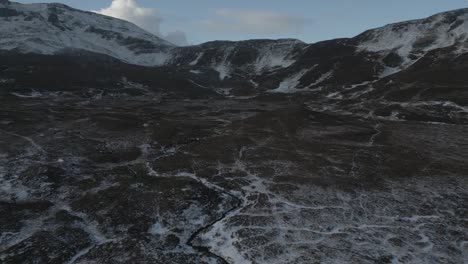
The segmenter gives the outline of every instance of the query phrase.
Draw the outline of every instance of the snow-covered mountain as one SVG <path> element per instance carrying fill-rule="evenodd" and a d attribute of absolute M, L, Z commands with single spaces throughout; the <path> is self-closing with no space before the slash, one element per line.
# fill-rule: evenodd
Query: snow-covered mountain
<path fill-rule="evenodd" d="M 467 51 L 468 27 L 468 8 L 442 13 L 423 19 L 393 24 L 367 31 L 354 38 L 333 40 L 308 45 L 298 40 L 255 40 L 235 42 L 216 41 L 189 47 L 176 47 L 170 43 L 128 22 L 94 13 L 77 10 L 61 4 L 21 4 L 3 0 L 0 3 L 0 50 L 11 50 L 25 53 L 46 54 L 51 55 L 73 50 L 82 50 L 107 55 L 131 64 L 150 66 L 160 66 L 165 65 L 191 68 L 192 72 L 205 73 L 217 72 L 220 81 L 228 81 L 240 75 L 249 75 L 249 81 L 257 78 L 273 70 L 279 71 L 281 80 L 291 80 L 290 84 L 299 84 L 299 88 L 313 88 L 322 84 L 338 84 L 342 78 L 333 74 L 345 70 L 343 67 L 364 66 L 366 73 L 360 72 L 365 78 L 345 78 L 344 84 L 356 82 L 369 81 L 387 76 L 407 68 L 430 51 L 441 48 L 452 47 L 457 54 Z M 298 89 L 286 89 L 285 82 L 280 88 L 270 82 L 267 89 L 278 88 L 277 91 L 293 91 Z"/>
<path fill-rule="evenodd" d="M 82 11 L 60 4 L 23 4 L 2 0 L 0 4 L 0 50 L 14 50 L 23 53 L 50 54 L 57 54 L 72 50 L 81 50 L 108 55 L 116 58 L 125 62 L 142 65 L 160 65 L 166 61 L 168 52 L 174 45 L 144 30 L 129 22 L 89 12 Z"/>
<path fill-rule="evenodd" d="M 62 4 L 23 4 L 2 0 L 0 4 L 0 50 L 7 50 L 28 53 L 54 55 L 76 50 L 82 50 L 107 55 L 131 64 L 150 66 L 173 65 L 198 66 L 211 68 L 218 72 L 221 79 L 229 76 L 241 67 L 246 70 L 257 73 L 276 68 L 286 67 L 292 64 L 297 53 L 292 54 L 292 51 L 307 45 L 299 40 L 261 40 L 236 42 L 218 41 L 190 47 L 178 48 L 172 44 L 126 21 L 89 12 L 74 9 Z"/>
<path fill-rule="evenodd" d="M 468 51 L 468 8 L 442 13 L 423 19 L 393 24 L 367 31 L 353 38 L 332 40 L 309 44 L 294 39 L 231 41 L 215 41 L 187 47 L 178 47 L 128 22 L 94 13 L 77 10 L 60 4 L 20 4 L 2 0 L 0 4 L 0 50 L 25 54 L 32 53 L 38 55 L 59 55 L 85 52 L 110 56 L 125 63 L 143 66 L 163 66 L 162 72 L 178 73 L 170 78 L 187 80 L 198 88 L 209 89 L 221 95 L 252 95 L 262 93 L 285 93 L 310 92 L 321 93 L 332 98 L 343 96 L 342 87 L 358 87 L 369 85 L 391 77 L 406 76 L 404 80 L 411 80 L 415 73 L 434 65 L 439 61 L 452 61 Z M 437 68 L 430 76 L 437 76 L 441 69 Z M 443 48 L 446 53 L 436 53 Z"/>
<path fill-rule="evenodd" d="M 311 44 L 301 50 L 296 56 L 297 60 L 286 69 L 279 70 L 280 80 L 266 89 L 273 89 L 278 92 L 287 93 L 321 89 L 328 86 L 353 86 L 365 83 L 368 84 L 409 69 L 419 61 L 429 56 L 435 61 L 449 57 L 454 58 L 468 52 L 468 9 L 461 9 L 442 13 L 423 19 L 391 24 L 380 28 L 369 30 L 353 38 L 347 39 L 338 39 Z M 432 54 L 441 49 L 448 51 L 439 57 Z"/>
<path fill-rule="evenodd" d="M 437 14 L 424 19 L 410 21 L 392 24 L 379 28 L 367 31 L 353 39 L 353 43 L 358 46 L 358 50 L 363 51 L 374 52 L 386 55 L 386 62 L 390 68 L 385 70 L 384 75 L 406 68 L 429 52 L 436 49 L 452 47 L 454 54 L 460 54 L 468 51 L 468 9 L 460 9 Z"/>

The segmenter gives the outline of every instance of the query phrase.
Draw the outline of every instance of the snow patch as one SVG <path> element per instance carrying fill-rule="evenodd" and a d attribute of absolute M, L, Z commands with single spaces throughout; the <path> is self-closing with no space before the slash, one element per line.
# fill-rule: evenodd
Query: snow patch
<path fill-rule="evenodd" d="M 292 52 L 296 46 L 302 42 L 294 40 L 282 40 L 265 46 L 259 50 L 259 54 L 257 59 L 254 65 L 256 73 L 260 73 L 266 70 L 269 70 L 277 68 L 286 68 L 290 66 L 296 62 L 296 60 L 290 56 L 292 56 Z"/>
<path fill-rule="evenodd" d="M 154 224 L 153 224 L 147 232 L 153 235 L 158 235 L 162 236 L 167 234 L 169 231 L 162 223 L 158 222 Z"/>
<path fill-rule="evenodd" d="M 190 73 L 197 74 L 197 75 L 202 74 L 202 71 L 198 70 L 190 70 Z"/>
<path fill-rule="evenodd" d="M 339 92 L 333 92 L 335 93 L 331 93 L 326 96 L 327 98 L 332 99 L 342 99 L 343 97 L 341 93 Z"/>
<path fill-rule="evenodd" d="M 256 88 L 260 85 L 256 82 L 252 80 L 249 80 L 250 83 Z"/>
<path fill-rule="evenodd" d="M 229 263 L 243 263 L 248 264 L 253 262 L 244 257 L 239 251 L 236 247 L 241 241 L 228 228 L 226 231 L 226 227 L 223 220 L 215 224 L 207 233 L 203 234 L 202 239 L 207 242 L 207 246 L 214 252 L 218 255 L 223 256 L 224 259 L 228 260 Z"/>
<path fill-rule="evenodd" d="M 195 81 L 189 79 L 188 81 L 197 86 L 201 88 L 207 89 L 210 87 L 205 86 L 195 82 Z"/>
<path fill-rule="evenodd" d="M 285 55 L 281 56 L 280 54 L 275 54 L 267 53 L 269 54 L 264 54 L 259 58 L 257 60 L 255 64 L 255 68 L 257 73 L 259 73 L 266 69 L 279 68 L 286 68 L 290 66 L 294 63 L 295 63 L 295 60 L 290 60 L 285 57 Z"/>
<path fill-rule="evenodd" d="M 303 70 L 298 73 L 284 80 L 280 83 L 279 87 L 271 91 L 271 92 L 276 93 L 291 93 L 299 91 L 298 87 L 300 83 L 300 79 L 310 70 Z"/>
<path fill-rule="evenodd" d="M 224 64 L 221 64 L 214 67 L 215 72 L 216 70 L 219 74 L 219 78 L 221 81 L 225 79 L 230 77 L 230 68 L 228 67 Z"/>
<path fill-rule="evenodd" d="M 314 82 L 310 84 L 307 88 L 311 88 L 312 87 L 320 84 L 331 78 L 333 76 L 333 72 L 335 72 L 332 70 L 328 72 L 324 74 L 323 74 Z"/>
<path fill-rule="evenodd" d="M 220 94 L 221 95 L 227 96 L 231 94 L 232 88 L 219 88 L 215 89 L 216 93 Z"/>
<path fill-rule="evenodd" d="M 198 54 L 195 60 L 189 63 L 189 65 L 193 66 L 197 65 L 200 59 L 204 56 L 204 52 L 202 52 Z"/>
<path fill-rule="evenodd" d="M 32 92 L 24 94 L 14 92 L 10 93 L 10 94 L 20 98 L 36 98 L 44 96 L 42 94 L 42 93 L 36 91 L 32 91 Z"/>

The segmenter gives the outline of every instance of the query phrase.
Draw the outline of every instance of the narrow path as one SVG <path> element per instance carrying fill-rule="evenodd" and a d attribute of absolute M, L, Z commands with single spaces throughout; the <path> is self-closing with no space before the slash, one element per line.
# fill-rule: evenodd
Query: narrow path
<path fill-rule="evenodd" d="M 368 146 L 373 146 L 375 142 L 375 139 L 383 132 L 380 129 L 380 127 L 383 125 L 380 123 L 376 123 L 376 126 L 375 124 L 374 129 L 376 133 L 374 133 L 371 137 L 369 141 Z"/>
<path fill-rule="evenodd" d="M 356 178 L 356 170 L 360 170 L 357 162 L 357 158 L 362 155 L 365 154 L 366 150 L 364 149 L 360 149 L 356 151 L 355 150 L 352 161 L 352 165 L 348 175 L 349 175 L 354 178 Z M 382 123 L 378 122 L 374 125 L 373 129 L 376 132 L 371 135 L 367 144 L 366 143 L 367 147 L 372 147 L 376 144 L 375 143 L 377 137 L 382 134 L 382 130 L 380 130 Z"/>

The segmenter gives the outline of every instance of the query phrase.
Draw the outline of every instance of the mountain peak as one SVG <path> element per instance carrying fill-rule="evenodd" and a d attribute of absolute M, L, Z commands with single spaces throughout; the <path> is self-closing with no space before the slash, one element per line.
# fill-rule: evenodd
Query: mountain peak
<path fill-rule="evenodd" d="M 25 53 L 34 53 L 51 55 L 73 50 L 81 50 L 108 55 L 129 63 L 145 65 L 158 65 L 164 63 L 167 50 L 173 48 L 172 44 L 150 33 L 127 21 L 75 9 L 62 4 L 23 4 L 0 0 L 0 4 L 6 6 L 0 10 L 0 50 L 13 50 Z"/>

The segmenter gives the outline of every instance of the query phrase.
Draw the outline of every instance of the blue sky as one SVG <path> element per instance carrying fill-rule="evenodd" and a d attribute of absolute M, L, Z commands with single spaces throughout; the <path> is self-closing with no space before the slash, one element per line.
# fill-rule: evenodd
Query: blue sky
<path fill-rule="evenodd" d="M 194 1 L 186 0 L 58 0 L 54 1 L 40 0 L 15 0 L 22 3 L 60 2 L 79 9 L 100 11 L 105 14 L 120 17 L 131 21 L 164 37 L 173 38 L 187 37 L 189 43 L 195 44 L 212 40 L 236 40 L 256 38 L 297 38 L 307 42 L 313 42 L 342 37 L 352 37 L 367 29 L 378 27 L 389 23 L 426 17 L 435 13 L 455 9 L 468 7 L 468 0 L 288 0 L 238 0 L 234 1 L 198 0 Z M 115 2 L 111 8 L 111 1 Z"/>

